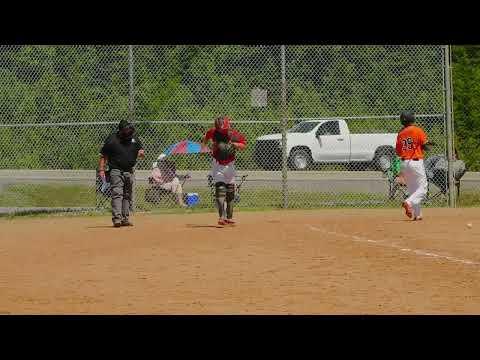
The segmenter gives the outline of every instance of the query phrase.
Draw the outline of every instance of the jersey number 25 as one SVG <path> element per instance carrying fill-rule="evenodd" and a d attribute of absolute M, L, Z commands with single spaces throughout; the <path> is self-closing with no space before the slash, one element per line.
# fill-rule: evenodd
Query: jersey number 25
<path fill-rule="evenodd" d="M 402 139 L 402 149 L 405 150 L 411 150 L 413 147 L 413 141 L 411 137 L 409 137 L 405 139 Z"/>

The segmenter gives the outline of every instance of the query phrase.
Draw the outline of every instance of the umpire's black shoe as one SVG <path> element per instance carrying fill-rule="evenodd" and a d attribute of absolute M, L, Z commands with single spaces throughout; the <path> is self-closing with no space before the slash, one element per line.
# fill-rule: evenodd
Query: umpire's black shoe
<path fill-rule="evenodd" d="M 121 222 L 121 226 L 133 226 L 133 223 L 128 220 L 124 220 Z"/>
<path fill-rule="evenodd" d="M 113 225 L 115 228 L 123 226 L 122 225 L 122 223 L 118 222 L 114 222 Z"/>

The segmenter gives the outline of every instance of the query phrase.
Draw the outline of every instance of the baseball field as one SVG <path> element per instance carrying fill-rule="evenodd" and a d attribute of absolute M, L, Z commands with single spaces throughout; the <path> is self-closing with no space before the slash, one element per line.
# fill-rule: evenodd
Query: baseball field
<path fill-rule="evenodd" d="M 237 226 L 220 228 L 215 225 L 216 216 L 212 213 L 188 214 L 136 214 L 134 227 L 112 228 L 109 216 L 77 216 L 21 217 L 0 219 L 0 314 L 480 314 L 480 214 L 478 209 L 442 209 L 425 209 L 425 220 L 411 223 L 399 209 L 379 209 L 357 210 L 351 209 L 239 212 Z"/>

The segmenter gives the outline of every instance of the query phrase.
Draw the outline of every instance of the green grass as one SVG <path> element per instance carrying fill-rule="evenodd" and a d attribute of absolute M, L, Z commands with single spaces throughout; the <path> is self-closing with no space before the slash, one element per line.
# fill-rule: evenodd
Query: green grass
<path fill-rule="evenodd" d="M 400 198 L 389 200 L 386 194 L 362 193 L 347 192 L 341 193 L 329 193 L 309 191 L 289 191 L 287 198 L 288 208 L 295 209 L 341 208 L 397 208 L 401 202 Z M 241 200 L 235 207 L 251 211 L 256 210 L 283 209 L 283 199 L 281 190 L 263 188 L 261 189 L 244 189 L 240 194 Z M 201 202 L 191 210 L 198 211 L 202 209 L 212 209 L 213 205 L 212 196 L 207 189 L 202 188 L 193 190 L 199 194 Z M 145 189 L 139 188 L 139 194 L 137 208 L 150 211 L 159 207 L 143 201 L 143 196 Z M 446 199 L 441 197 L 430 202 L 426 202 L 425 207 L 439 207 L 446 206 Z M 159 206 L 165 209 L 174 209 L 178 207 L 171 202 L 165 201 Z"/>
<path fill-rule="evenodd" d="M 49 185 L 23 185 L 11 185 L 0 191 L 0 207 L 90 207 L 95 206 L 95 194 L 93 189 L 87 186 L 76 185 L 72 186 L 64 186 L 48 184 Z"/>
<path fill-rule="evenodd" d="M 361 204 L 367 207 L 378 207 L 393 206 L 393 202 L 385 204 L 385 196 L 379 195 L 351 193 L 345 193 L 337 194 L 313 192 L 296 191 L 288 193 L 288 208 L 303 209 L 326 207 L 357 207 Z M 273 209 L 281 209 L 283 206 L 282 190 L 263 188 L 265 189 L 250 189 L 242 191 L 240 195 L 241 198 L 236 207 L 246 210 L 258 209 L 262 210 Z M 144 201 L 145 187 L 137 187 L 137 209 L 147 211 L 151 211 L 159 208 L 175 210 L 179 207 L 170 199 L 164 199 L 158 207 Z M 200 211 L 204 209 L 211 210 L 213 206 L 212 196 L 207 188 L 199 188 L 191 191 L 198 192 L 200 199 L 200 203 L 191 210 L 196 211 Z M 397 202 L 394 206 L 398 206 Z"/>
<path fill-rule="evenodd" d="M 480 191 L 478 192 L 470 191 L 460 192 L 460 196 L 457 200 L 457 207 L 475 207 L 480 206 Z"/>
<path fill-rule="evenodd" d="M 101 200 L 102 206 L 98 209 L 102 215 L 109 212 L 110 203 L 109 199 L 97 197 L 91 187 L 79 185 L 66 186 L 54 185 L 31 185 L 23 184 L 6 187 L 0 194 L 0 207 L 95 207 L 97 199 Z M 398 208 L 401 199 L 388 200 L 386 194 L 356 193 L 330 193 L 299 191 L 289 191 L 288 196 L 288 208 L 295 209 L 342 208 Z M 180 208 L 171 198 L 166 197 L 158 206 L 144 201 L 146 186 L 136 186 L 136 211 L 147 211 L 155 213 L 191 213 L 210 212 L 214 211 L 212 197 L 208 188 L 204 187 L 188 190 L 197 192 L 200 197 L 200 203 L 194 207 L 189 209 Z M 281 209 L 283 204 L 281 190 L 264 188 L 256 189 L 244 189 L 241 193 L 241 200 L 235 207 L 247 211 L 257 211 Z M 480 206 L 480 192 L 478 193 L 462 193 L 457 206 Z M 433 203 L 427 203 L 426 206 L 446 206 L 445 200 L 440 199 Z"/>

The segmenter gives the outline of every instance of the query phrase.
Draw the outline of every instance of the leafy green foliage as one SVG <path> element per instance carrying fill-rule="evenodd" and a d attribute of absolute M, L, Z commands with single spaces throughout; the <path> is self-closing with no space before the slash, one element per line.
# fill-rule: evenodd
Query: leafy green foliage
<path fill-rule="evenodd" d="M 0 124 L 14 124 L 112 122 L 112 125 L 29 127 L 0 128 L 0 168 L 31 168 L 90 169 L 95 167 L 102 142 L 118 121 L 128 117 L 128 52 L 126 46 L 26 46 L 2 46 L 0 53 Z M 257 136 L 280 131 L 281 108 L 279 46 L 135 46 L 135 120 L 141 123 L 138 130 L 147 151 L 147 160 L 138 166 L 147 169 L 166 146 L 186 138 L 198 141 L 215 116 L 226 113 L 235 120 L 256 122 L 255 126 L 238 125 L 251 146 Z M 288 46 L 287 50 L 288 118 L 328 116 L 395 115 L 402 108 L 424 113 L 443 113 L 443 99 L 441 56 L 438 46 L 424 47 L 422 51 L 401 51 L 396 46 Z M 480 132 L 480 49 L 475 46 L 455 46 L 453 50 L 454 104 L 457 147 L 469 170 L 480 170 L 478 143 Z M 400 126 L 396 120 L 373 119 L 354 123 L 354 132 L 396 132 Z M 440 142 L 437 151 L 444 151 L 444 127 L 441 118 L 424 123 L 430 136 Z M 251 90 L 258 87 L 267 90 L 268 100 L 266 108 L 251 107 Z M 208 156 L 199 158 L 177 158 L 179 168 L 204 168 L 208 166 Z M 239 155 L 239 168 L 252 167 L 253 145 Z M 173 122 L 169 124 L 154 124 L 157 120 Z"/>
<path fill-rule="evenodd" d="M 452 55 L 453 65 L 453 84 L 455 135 L 455 142 L 460 158 L 465 161 L 469 171 L 480 171 L 480 148 L 479 144 L 480 134 L 480 47 L 476 46 L 454 46 Z"/>

